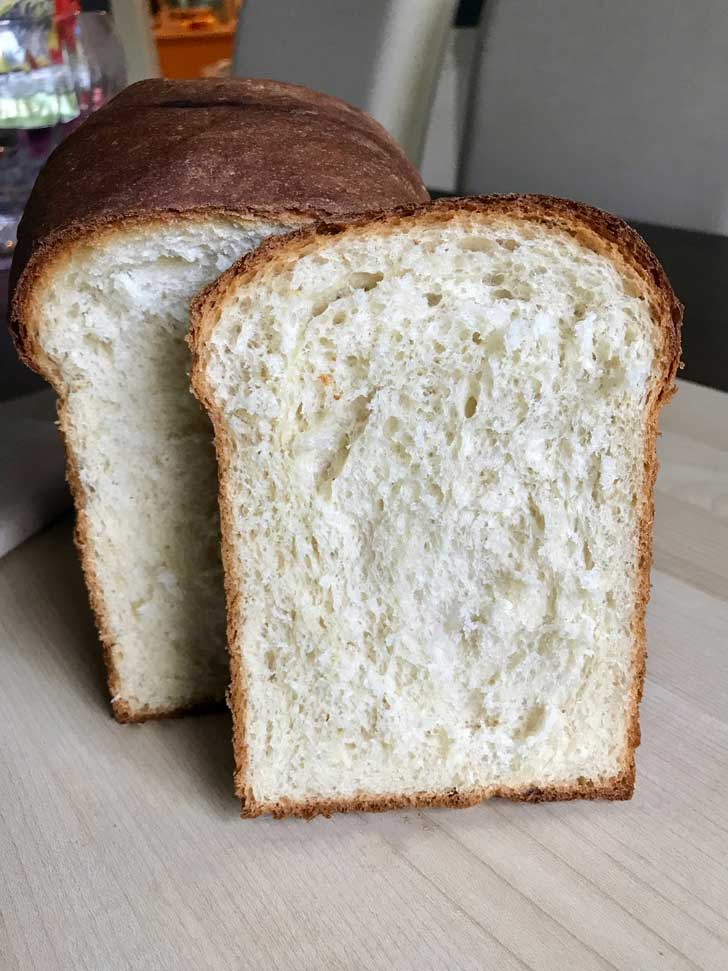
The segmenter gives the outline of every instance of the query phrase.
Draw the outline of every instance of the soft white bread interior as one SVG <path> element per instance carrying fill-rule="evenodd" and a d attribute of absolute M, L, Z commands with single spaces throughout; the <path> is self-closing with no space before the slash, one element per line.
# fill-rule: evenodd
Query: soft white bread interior
<path fill-rule="evenodd" d="M 19 226 L 10 279 L 10 325 L 21 357 L 56 387 L 78 522 L 77 542 L 106 656 L 114 713 L 120 721 L 161 717 L 222 700 L 227 683 L 222 587 L 218 588 L 219 538 L 215 506 L 217 482 L 207 419 L 188 391 L 189 356 L 184 344 L 190 298 L 266 235 L 326 218 L 343 218 L 364 211 L 420 202 L 430 198 L 417 172 L 383 128 L 364 113 L 335 98 L 299 86 L 262 79 L 229 78 L 193 80 L 148 79 L 132 85 L 81 124 L 53 154 L 38 177 Z"/>
<path fill-rule="evenodd" d="M 266 235 L 292 227 L 259 220 L 206 215 L 134 220 L 86 237 L 62 251 L 43 271 L 32 292 L 35 361 L 59 393 L 61 428 L 65 438 L 77 504 L 79 542 L 85 549 L 84 566 L 106 650 L 115 714 L 124 720 L 175 711 L 222 698 L 228 680 L 224 633 L 224 602 L 219 551 L 216 472 L 209 420 L 189 391 L 189 352 L 185 343 L 191 297 Z"/>
<path fill-rule="evenodd" d="M 643 664 L 657 409 L 672 389 L 679 352 L 680 307 L 648 248 L 624 224 L 588 208 L 533 196 L 448 203 L 273 241 L 242 262 L 197 302 L 193 315 L 194 387 L 213 417 L 221 476 L 221 505 L 233 679 L 237 783 L 245 814 L 302 814 L 414 804 L 465 805 L 497 793 L 515 798 L 628 797 L 632 792 Z"/>

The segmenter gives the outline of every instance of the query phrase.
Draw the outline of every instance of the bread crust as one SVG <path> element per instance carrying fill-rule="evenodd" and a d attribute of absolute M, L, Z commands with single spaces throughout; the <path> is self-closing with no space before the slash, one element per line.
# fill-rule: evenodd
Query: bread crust
<path fill-rule="evenodd" d="M 463 790 L 454 789 L 406 794 L 395 793 L 378 795 L 363 793 L 351 799 L 332 799 L 313 801 L 295 801 L 283 800 L 267 803 L 257 803 L 248 794 L 243 794 L 241 818 L 253 818 L 267 813 L 278 819 L 292 816 L 309 820 L 318 815 L 329 817 L 336 812 L 385 812 L 393 809 L 416 808 L 469 808 L 491 798 L 502 798 L 512 801 L 534 803 L 582 799 L 626 800 L 632 798 L 634 778 L 625 772 L 613 778 L 595 783 L 587 780 L 583 784 L 544 787 L 528 786 L 517 788 L 496 786 Z"/>
<path fill-rule="evenodd" d="M 245 223 L 275 222 L 297 227 L 317 220 L 429 199 L 419 175 L 386 131 L 368 116 L 337 99 L 298 86 L 263 80 L 235 79 L 200 81 L 171 81 L 156 79 L 132 84 L 103 109 L 95 113 L 59 146 L 40 174 L 20 224 L 11 274 L 10 326 L 19 356 L 52 385 L 58 394 L 59 425 L 66 449 L 67 475 L 76 508 L 75 538 L 106 663 L 113 714 L 119 722 L 141 721 L 221 706 L 223 700 L 210 697 L 192 705 L 167 708 L 137 707 L 121 696 L 114 642 L 95 563 L 86 510 L 87 499 L 69 441 L 64 380 L 45 355 L 38 337 L 40 311 L 37 297 L 50 273 L 61 270 L 77 246 L 139 227 L 150 229 L 217 216 Z"/>
<path fill-rule="evenodd" d="M 434 203 L 363 216 L 344 222 L 324 223 L 265 241 L 259 248 L 241 259 L 193 301 L 189 342 L 193 352 L 192 389 L 212 417 L 219 465 L 223 560 L 228 611 L 228 635 L 232 680 L 229 702 L 233 716 L 236 791 L 242 801 L 242 815 L 247 818 L 270 812 L 274 817 L 329 815 L 334 812 L 377 811 L 407 807 L 467 807 L 492 797 L 531 802 L 579 799 L 630 799 L 635 784 L 635 750 L 640 741 L 639 708 L 643 687 L 646 655 L 645 612 L 649 596 L 653 511 L 653 488 L 657 470 L 656 441 L 659 409 L 675 392 L 675 376 L 680 362 L 680 331 L 683 309 L 658 261 L 640 236 L 622 220 L 587 205 L 539 195 L 504 195 L 440 200 Z M 232 509 L 227 494 L 231 450 L 223 417 L 216 407 L 205 380 L 206 344 L 219 318 L 218 309 L 229 293 L 254 280 L 277 272 L 337 235 L 388 234 L 415 224 L 431 226 L 474 217 L 487 222 L 529 221 L 570 235 L 583 245 L 609 258 L 622 277 L 646 296 L 655 329 L 656 360 L 645 410 L 644 425 L 644 472 L 638 510 L 636 587 L 632 622 L 633 650 L 626 747 L 616 776 L 543 787 L 500 787 L 379 795 L 363 792 L 352 798 L 258 803 L 247 781 L 247 753 L 245 736 L 246 690 L 242 654 L 244 647 L 237 621 L 241 582 L 229 537 L 232 532 Z"/>

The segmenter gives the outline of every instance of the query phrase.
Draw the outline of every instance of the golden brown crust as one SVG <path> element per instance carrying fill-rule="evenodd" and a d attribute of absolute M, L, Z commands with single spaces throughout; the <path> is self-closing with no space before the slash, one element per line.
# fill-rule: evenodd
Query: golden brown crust
<path fill-rule="evenodd" d="M 212 699 L 182 705 L 151 708 L 147 706 L 137 709 L 132 709 L 124 700 L 112 698 L 111 704 L 114 718 L 117 722 L 124 724 L 140 724 L 152 720 L 161 720 L 175 718 L 185 715 L 201 715 L 224 712 L 226 706 L 223 699 Z"/>
<path fill-rule="evenodd" d="M 240 260 L 193 301 L 189 341 L 193 354 L 192 387 L 212 418 L 220 471 L 220 501 L 223 538 L 223 560 L 228 608 L 228 634 L 232 679 L 230 703 L 233 715 L 236 768 L 236 790 L 243 803 L 242 816 L 255 816 L 268 812 L 277 817 L 293 815 L 309 818 L 317 814 L 365 810 L 378 811 L 401 807 L 468 806 L 494 796 L 523 801 L 546 801 L 582 798 L 630 799 L 635 782 L 635 750 L 639 743 L 639 709 L 645 672 L 645 612 L 649 596 L 654 484 L 657 468 L 655 452 L 659 409 L 675 392 L 675 377 L 680 358 L 680 329 L 683 309 L 659 263 L 640 236 L 623 221 L 592 207 L 551 197 L 510 195 L 452 199 L 375 214 L 366 214 L 343 223 L 328 222 L 270 239 Z M 232 509 L 226 497 L 229 467 L 225 426 L 205 382 L 205 345 L 219 318 L 218 309 L 232 290 L 286 267 L 333 236 L 348 234 L 385 234 L 418 222 L 429 226 L 463 218 L 467 213 L 486 221 L 526 220 L 569 234 L 581 244 L 610 259 L 627 283 L 646 295 L 655 327 L 656 362 L 645 413 L 644 478 L 639 502 L 638 561 L 632 629 L 634 640 L 626 748 L 619 773 L 613 779 L 587 780 L 555 786 L 514 789 L 499 787 L 458 792 L 375 795 L 364 793 L 352 799 L 258 804 L 246 782 L 245 690 L 237 606 L 241 584 L 228 536 L 232 531 Z"/>
<path fill-rule="evenodd" d="M 223 499 L 223 491 L 230 478 L 230 449 L 226 430 L 221 422 L 213 420 L 214 437 L 218 468 L 220 521 L 221 525 L 221 546 L 226 604 L 228 653 L 230 664 L 230 684 L 227 700 L 232 716 L 233 737 L 232 741 L 235 765 L 234 782 L 236 794 L 244 798 L 247 757 L 247 745 L 245 735 L 246 686 L 244 669 L 241 660 L 240 652 L 233 649 L 233 645 L 240 642 L 237 621 L 240 612 L 238 606 L 241 588 L 234 565 L 235 560 L 232 542 L 233 528 L 231 503 Z"/>
<path fill-rule="evenodd" d="M 425 215 L 430 224 L 445 223 L 461 214 L 472 213 L 489 220 L 504 218 L 531 221 L 568 233 L 585 246 L 613 259 L 624 275 L 638 279 L 648 291 L 653 319 L 658 322 L 664 337 L 663 356 L 677 367 L 680 353 L 680 329 L 683 308 L 673 291 L 661 265 L 642 238 L 621 219 L 585 204 L 539 195 L 495 195 L 442 199 L 429 203 L 394 208 L 388 211 L 363 213 L 340 222 L 327 219 L 289 234 L 268 238 L 257 249 L 246 254 L 196 297 L 192 307 L 193 325 L 189 334 L 193 352 L 214 324 L 211 315 L 206 325 L 201 319 L 226 291 L 233 280 L 239 285 L 252 280 L 258 273 L 273 272 L 279 266 L 293 262 L 323 239 L 346 232 L 367 234 L 375 229 L 387 234 Z M 275 258 L 283 262 L 274 265 Z"/>
<path fill-rule="evenodd" d="M 38 179 L 21 222 L 11 276 L 11 327 L 19 354 L 28 365 L 43 375 L 59 394 L 59 425 L 66 445 L 67 473 L 77 512 L 75 537 L 104 653 L 114 716 L 120 721 L 141 721 L 214 706 L 220 699 L 209 698 L 190 706 L 157 709 L 132 707 L 121 695 L 114 657 L 114 641 L 95 568 L 86 511 L 86 497 L 68 439 L 63 377 L 48 362 L 38 338 L 38 295 L 48 274 L 62 267 L 78 244 L 130 229 L 219 216 L 253 224 L 276 222 L 296 226 L 324 217 L 336 217 L 367 209 L 429 198 L 416 171 L 380 124 L 343 102 L 298 86 L 263 80 L 169 81 L 156 79 L 133 84 L 101 111 L 95 113 L 55 151 Z"/>
<path fill-rule="evenodd" d="M 573 785 L 527 786 L 518 789 L 498 786 L 468 790 L 451 789 L 439 792 L 419 792 L 407 794 L 386 794 L 378 795 L 363 793 L 349 799 L 329 799 L 313 801 L 294 801 L 285 799 L 270 803 L 257 803 L 249 794 L 243 798 L 241 815 L 244 819 L 270 813 L 275 818 L 296 817 L 310 819 L 318 815 L 329 817 L 335 812 L 379 812 L 407 808 L 468 808 L 491 798 L 502 798 L 512 801 L 537 803 L 551 801 L 569 801 L 577 799 L 628 800 L 633 794 L 634 776 L 624 773 L 612 779 L 596 783 L 587 780 Z"/>

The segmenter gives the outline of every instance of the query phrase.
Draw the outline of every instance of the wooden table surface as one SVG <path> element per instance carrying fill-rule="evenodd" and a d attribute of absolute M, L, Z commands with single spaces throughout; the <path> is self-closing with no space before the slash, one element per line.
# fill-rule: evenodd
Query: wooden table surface
<path fill-rule="evenodd" d="M 693 968 L 728 969 L 728 395 L 686 383 L 664 414 L 656 508 L 653 590 L 649 611 L 649 656 L 636 794 L 631 803 L 522 805 L 496 801 L 468 810 L 409 811 L 302 821 L 240 820 L 232 793 L 229 724 L 226 714 L 123 727 L 109 719 L 99 652 L 66 520 L 0 560 L 0 969 L 328 969 Z"/>

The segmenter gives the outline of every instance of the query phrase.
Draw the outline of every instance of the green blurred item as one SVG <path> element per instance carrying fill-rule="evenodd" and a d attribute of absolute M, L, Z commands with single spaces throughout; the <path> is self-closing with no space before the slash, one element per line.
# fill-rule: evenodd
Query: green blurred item
<path fill-rule="evenodd" d="M 52 16 L 54 7 L 53 0 L 0 0 L 0 18 L 11 18 L 28 17 L 43 18 Z"/>
<path fill-rule="evenodd" d="M 23 130 L 48 127 L 73 120 L 80 112 L 73 72 L 66 51 L 62 48 L 53 17 L 48 15 L 38 18 L 21 16 L 0 20 L 0 128 Z"/>
<path fill-rule="evenodd" d="M 36 91 L 32 94 L 16 96 L 7 93 L 0 87 L 0 128 L 27 129 L 50 127 L 58 123 L 66 123 L 78 117 L 80 111 L 77 97 L 73 90 L 57 91 Z"/>

